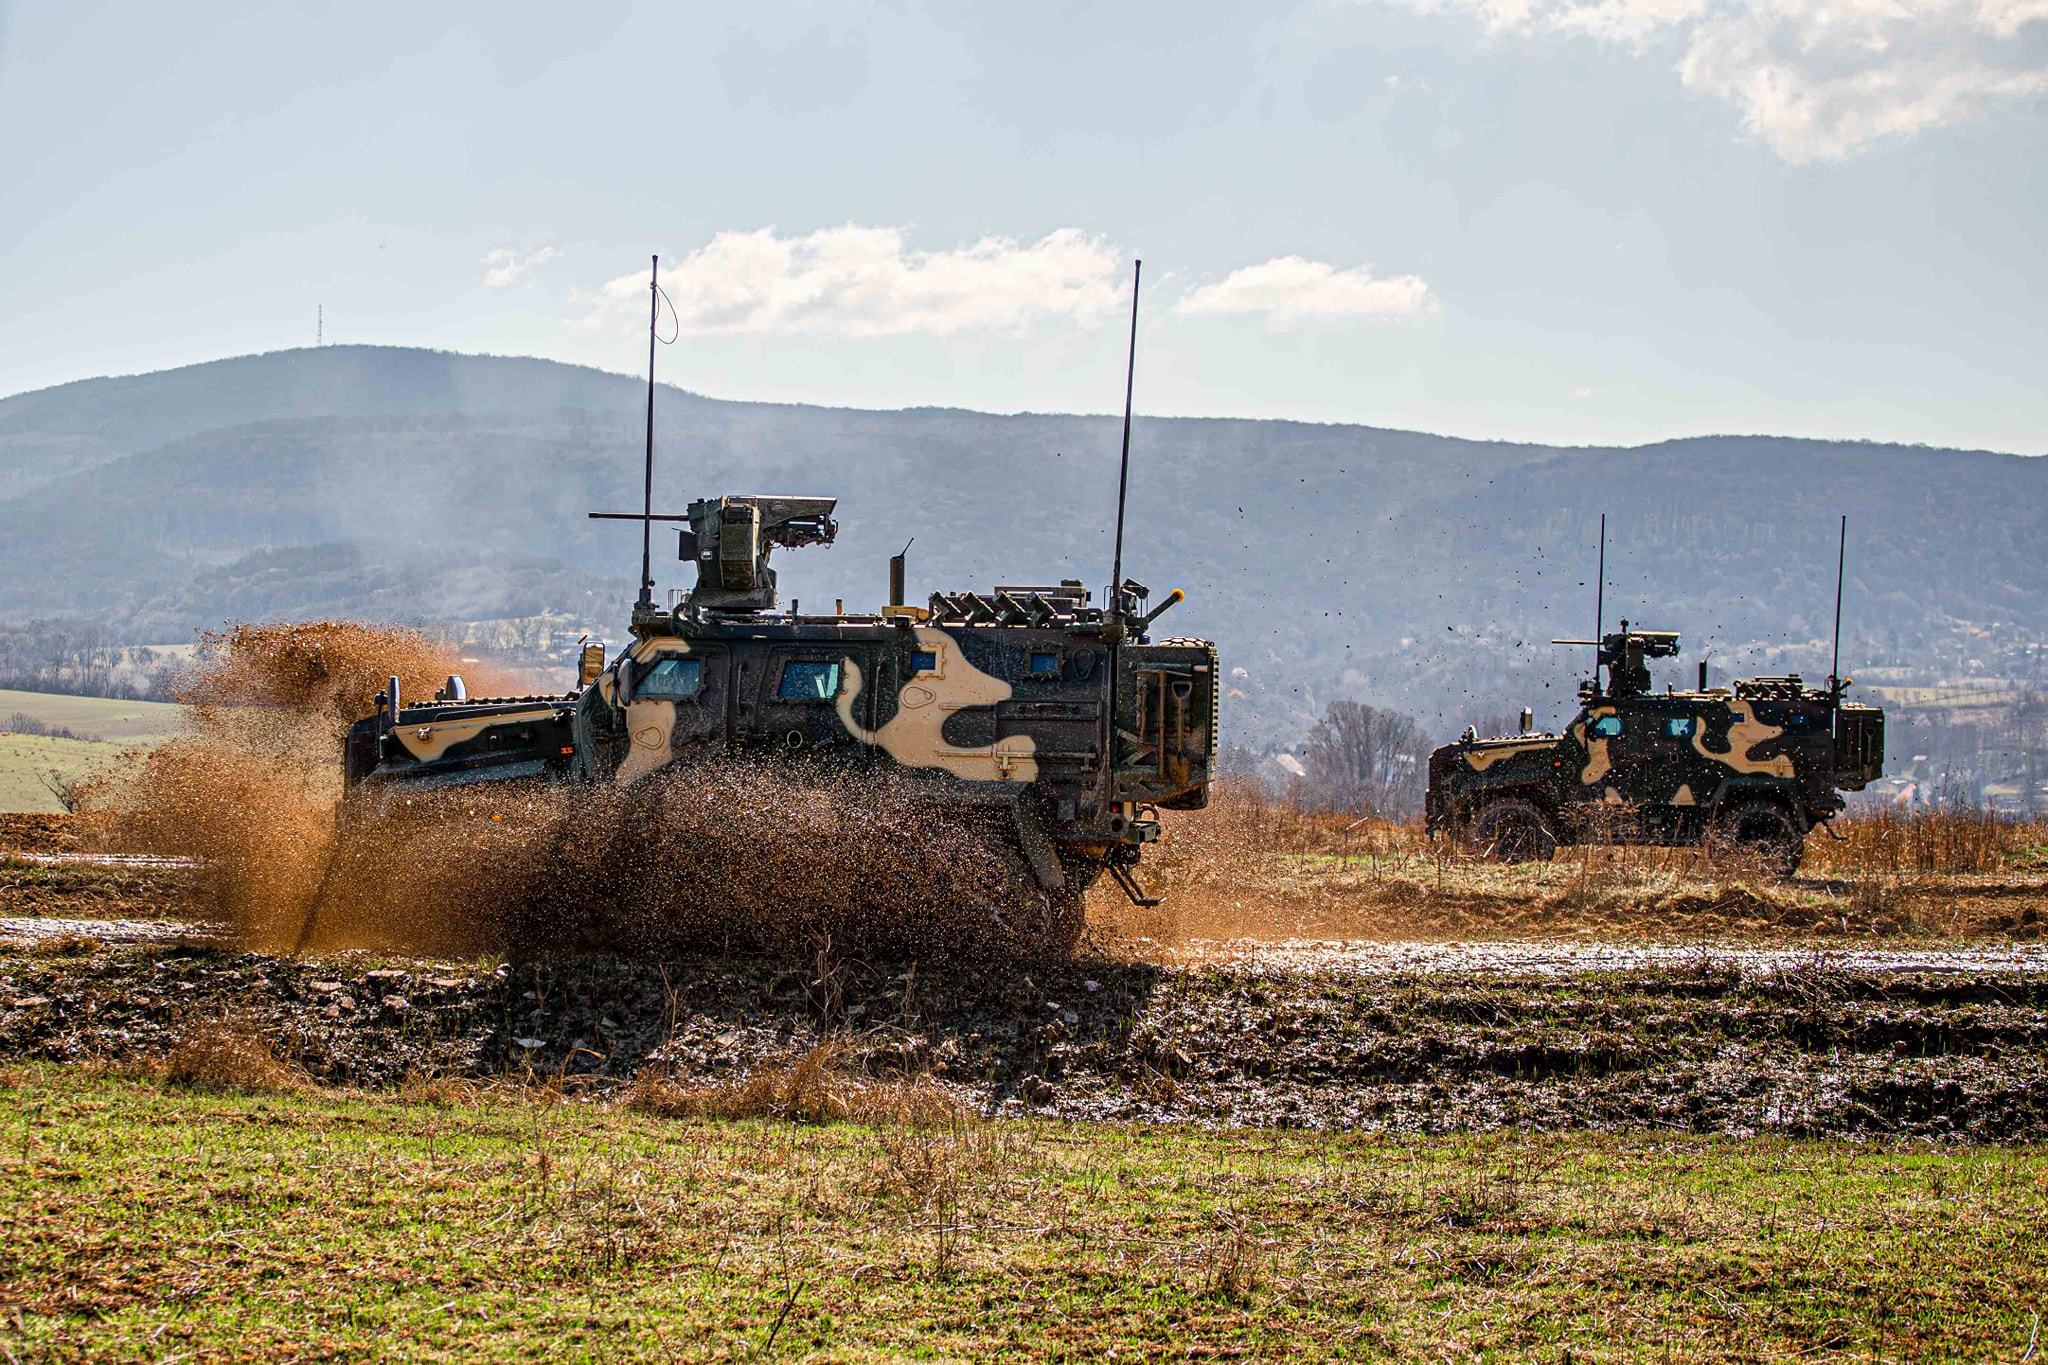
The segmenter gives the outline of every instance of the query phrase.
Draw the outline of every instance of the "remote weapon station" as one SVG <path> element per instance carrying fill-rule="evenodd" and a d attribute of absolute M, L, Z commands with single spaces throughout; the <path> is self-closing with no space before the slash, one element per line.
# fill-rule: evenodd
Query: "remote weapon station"
<path fill-rule="evenodd" d="M 1481 740 L 1473 732 L 1430 756 L 1426 825 L 1504 861 L 1546 860 L 1560 843 L 1713 844 L 1745 849 L 1785 876 L 1797 869 L 1807 833 L 1845 808 L 1841 790 L 1860 790 L 1883 775 L 1883 709 L 1842 700 L 1852 681 L 1839 676 L 1841 572 L 1846 545 L 1846 517 L 1838 560 L 1834 663 L 1825 688 L 1808 688 L 1798 675 L 1738 680 L 1729 688 L 1710 687 L 1706 662 L 1700 662 L 1696 690 L 1654 692 L 1648 661 L 1679 655 L 1678 633 L 1633 630 L 1624 619 L 1618 632 L 1552 643 L 1597 647 L 1595 677 L 1580 686 L 1581 711 L 1561 735 L 1528 733 L 1532 714 L 1524 709 L 1521 735 Z M 1604 602 L 1605 520 L 1602 516 L 1598 622 Z"/>
<path fill-rule="evenodd" d="M 1206 806 L 1217 741 L 1217 654 L 1207 640 L 1149 638 L 1153 621 L 1184 597 L 1178 589 L 1148 609 L 1146 587 L 1122 576 L 1137 316 L 1136 272 L 1111 586 L 1100 606 L 1080 580 L 933 593 L 923 606 L 905 602 L 905 553 L 890 559 L 888 603 L 876 611 L 813 615 L 780 608 L 772 551 L 832 544 L 838 530 L 832 497 L 735 495 L 693 501 L 681 515 L 652 513 L 654 322 L 662 295 L 652 279 L 647 441 L 643 511 L 591 515 L 642 523 L 642 587 L 630 620 L 631 642 L 609 661 L 601 644 L 585 646 L 578 691 L 549 698 L 470 700 L 456 677 L 433 700 L 402 698 L 397 678 L 347 737 L 346 789 L 358 801 L 456 784 L 509 781 L 634 784 L 659 771 L 711 761 L 896 768 L 928 784 L 929 798 L 999 843 L 1017 868 L 1021 914 L 1045 947 L 1068 949 L 1083 929 L 1082 895 L 1105 872 L 1136 902 L 1150 904 L 1135 875 L 1144 845 L 1159 838 L 1158 810 Z M 679 523 L 679 558 L 694 567 L 694 585 L 666 608 L 656 604 L 650 563 L 654 523 Z"/>

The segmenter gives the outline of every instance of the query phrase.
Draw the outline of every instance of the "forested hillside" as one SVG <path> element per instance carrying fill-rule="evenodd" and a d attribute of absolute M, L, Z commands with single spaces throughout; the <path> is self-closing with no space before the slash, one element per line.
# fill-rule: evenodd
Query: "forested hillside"
<path fill-rule="evenodd" d="M 1337 694 L 1399 705 L 1441 729 L 1531 702 L 1546 719 L 1566 704 L 1585 655 L 1546 642 L 1592 628 L 1595 524 L 1610 517 L 1608 615 L 1676 629 L 1726 667 L 1824 671 L 1833 600 L 1836 515 L 1851 517 L 1845 661 L 1902 677 L 2037 676 L 2048 620 L 2048 462 L 1984 452 L 1715 436 L 1631 449 L 1555 449 L 1359 427 L 1284 422 L 1141 418 L 1135 431 L 1128 573 L 1191 595 L 1161 626 L 1216 637 L 1236 678 L 1241 734 L 1295 734 Z M 94 380 L 0 400 L 0 620 L 85 616 L 136 642 L 176 641 L 227 618 L 344 614 L 413 621 L 471 620 L 564 610 L 619 633 L 638 555 L 634 527 L 584 516 L 638 505 L 643 389 L 637 380 L 549 362 L 367 347 L 333 347 L 248 357 L 138 377 Z M 657 437 L 657 511 L 710 492 L 775 491 L 838 495 L 845 529 L 838 545 L 781 560 L 785 595 L 870 605 L 882 597 L 886 557 L 912 538 L 912 592 L 1007 581 L 1108 577 L 1117 419 L 916 410 L 880 412 L 716 401 L 664 386 Z M 666 535 L 656 576 L 677 583 Z"/>

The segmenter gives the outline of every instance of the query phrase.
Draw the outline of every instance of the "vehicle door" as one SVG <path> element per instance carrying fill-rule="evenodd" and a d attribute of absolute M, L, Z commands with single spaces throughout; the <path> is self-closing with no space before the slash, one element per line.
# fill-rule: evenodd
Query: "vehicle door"
<path fill-rule="evenodd" d="M 849 659 L 859 664 L 858 651 L 836 644 L 780 646 L 767 655 L 759 682 L 751 727 L 750 748 L 781 750 L 788 753 L 821 752 L 851 758 L 857 740 L 843 727 L 838 711 L 840 693 L 853 682 L 846 667 Z M 852 699 L 856 709 L 856 723 L 863 723 L 857 709 L 873 705 L 866 685 Z"/>
<path fill-rule="evenodd" d="M 1644 717 L 1646 732 L 1642 740 L 1644 774 L 1637 800 L 1684 807 L 1700 805 L 1711 799 L 1716 784 L 1695 746 L 1702 722 L 1697 706 L 1668 702 Z"/>
<path fill-rule="evenodd" d="M 724 650 L 716 648 L 658 650 L 645 661 L 634 685 L 634 703 L 663 705 L 672 711 L 669 747 L 674 758 L 699 760 L 723 753 L 727 746 L 729 660 Z"/>

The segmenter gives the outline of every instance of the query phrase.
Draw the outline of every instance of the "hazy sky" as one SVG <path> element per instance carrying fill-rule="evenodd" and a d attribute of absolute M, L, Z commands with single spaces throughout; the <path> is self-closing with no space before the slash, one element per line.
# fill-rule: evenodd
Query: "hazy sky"
<path fill-rule="evenodd" d="M 1130 259 L 1146 260 L 1138 405 L 1149 413 L 1289 416 L 1551 441 L 1635 441 L 1707 431 L 1842 435 L 2043 452 L 2048 434 L 2048 0 L 1375 0 L 977 5 L 242 4 L 0 0 L 0 392 L 313 342 L 319 305 L 329 339 L 548 356 L 629 372 L 643 366 L 647 255 L 660 251 L 682 336 L 662 353 L 663 377 L 718 397 L 1104 411 L 1118 407 Z"/>

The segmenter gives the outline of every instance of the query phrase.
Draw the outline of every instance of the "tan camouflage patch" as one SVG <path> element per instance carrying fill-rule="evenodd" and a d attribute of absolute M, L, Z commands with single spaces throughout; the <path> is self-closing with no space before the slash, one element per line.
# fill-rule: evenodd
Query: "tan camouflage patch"
<path fill-rule="evenodd" d="M 550 709 L 533 710 L 447 721 L 424 725 L 409 725 L 397 727 L 394 732 L 407 752 L 424 763 L 438 760 L 454 745 L 473 739 L 486 730 L 498 726 L 537 721 L 551 721 L 555 713 Z"/>
<path fill-rule="evenodd" d="M 635 700 L 626 706 L 626 726 L 631 739 L 629 751 L 613 777 L 620 786 L 628 786 L 667 764 L 672 756 L 672 738 L 676 715 L 676 702 L 667 700 Z"/>
<path fill-rule="evenodd" d="M 1583 720 L 1572 727 L 1572 733 L 1582 738 L 1588 753 L 1588 760 L 1581 773 L 1581 783 L 1588 786 L 1601 782 L 1613 768 L 1608 749 L 1610 741 L 1607 737 L 1588 738 Z M 1590 720 L 1616 714 L 1611 708 L 1591 713 Z"/>
<path fill-rule="evenodd" d="M 662 653 L 685 655 L 692 651 L 691 642 L 678 637 L 668 636 L 655 636 L 637 642 L 627 650 L 626 654 L 637 662 L 645 662 L 650 656 Z"/>
<path fill-rule="evenodd" d="M 1698 804 L 1689 784 L 1682 784 L 1672 799 L 1671 804 L 1675 806 L 1693 806 Z"/>
<path fill-rule="evenodd" d="M 1784 733 L 1783 727 L 1772 726 L 1757 720 L 1750 702 L 1743 700 L 1732 700 L 1726 704 L 1736 719 L 1729 732 L 1730 752 L 1726 755 L 1709 752 L 1704 743 L 1706 725 L 1696 726 L 1692 741 L 1696 750 L 1706 758 L 1744 774 L 1765 774 L 1785 779 L 1796 776 L 1795 761 L 1791 755 L 1782 753 L 1761 761 L 1748 757 L 1753 748 Z"/>
<path fill-rule="evenodd" d="M 631 740 L 628 753 L 613 776 L 618 785 L 629 786 L 666 764 L 671 758 L 676 709 L 674 700 L 634 700 L 626 706 L 626 728 Z M 677 637 L 657 636 L 636 642 L 624 652 L 639 668 L 663 655 L 684 656 L 691 652 L 691 642 Z M 616 670 L 608 670 L 599 681 L 600 694 L 608 704 L 613 704 L 616 696 Z"/>
<path fill-rule="evenodd" d="M 845 728 L 865 743 L 880 747 L 903 766 L 941 769 L 968 780 L 1033 781 L 1037 776 L 1034 741 L 1028 736 L 1005 737 L 988 746 L 961 749 L 944 743 L 942 729 L 948 715 L 971 706 L 992 706 L 1011 697 L 1012 685 L 972 667 L 959 653 L 956 643 L 942 630 L 919 627 L 915 631 L 919 647 L 934 654 L 939 668 L 908 683 L 899 695 L 897 714 L 877 730 L 867 730 L 854 720 L 854 705 L 865 682 L 855 659 L 845 658 L 836 709 Z"/>
<path fill-rule="evenodd" d="M 1473 770 L 1483 772 L 1493 765 L 1507 758 L 1523 753 L 1545 750 L 1553 746 L 1555 741 L 1544 740 L 1502 747 L 1471 751 L 1466 754 L 1466 761 Z"/>

